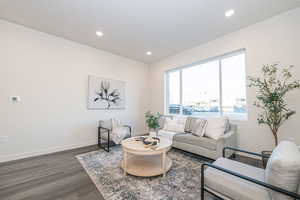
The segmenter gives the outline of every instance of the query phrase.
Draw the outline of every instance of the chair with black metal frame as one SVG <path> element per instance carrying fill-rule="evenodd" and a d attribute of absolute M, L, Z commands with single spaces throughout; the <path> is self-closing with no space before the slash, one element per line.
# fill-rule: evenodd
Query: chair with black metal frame
<path fill-rule="evenodd" d="M 98 146 L 108 152 L 110 151 L 110 147 L 113 146 L 117 145 L 112 141 L 110 139 L 111 136 L 110 135 L 112 131 L 112 130 L 105 127 L 103 127 L 99 125 L 98 128 Z M 106 132 L 107 134 L 107 138 L 106 143 L 102 143 L 102 139 L 101 134 Z M 127 127 L 129 130 L 129 137 L 133 136 L 132 135 L 132 127 L 129 125 L 123 125 L 123 127 Z"/>
<path fill-rule="evenodd" d="M 268 189 L 275 191 L 288 196 L 296 199 L 300 199 L 300 195 L 298 194 L 270 184 L 255 179 L 227 169 L 210 163 L 203 163 L 201 167 L 201 200 L 204 200 L 204 192 L 208 192 L 209 193 L 216 197 L 223 199 L 222 197 L 216 194 L 205 188 L 205 169 L 210 168 L 208 167 L 221 171 L 225 173 L 242 179 L 261 186 Z M 239 149 L 230 147 L 227 147 L 223 148 L 223 157 L 225 157 L 226 150 L 233 150 L 237 152 L 240 152 L 256 156 L 263 157 L 264 157 L 264 155 Z"/>

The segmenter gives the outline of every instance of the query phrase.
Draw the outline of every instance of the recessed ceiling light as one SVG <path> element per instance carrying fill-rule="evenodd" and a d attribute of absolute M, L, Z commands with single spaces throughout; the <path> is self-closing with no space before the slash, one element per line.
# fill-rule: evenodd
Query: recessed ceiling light
<path fill-rule="evenodd" d="M 146 54 L 148 55 L 152 55 L 152 52 L 151 51 L 147 51 Z"/>
<path fill-rule="evenodd" d="M 99 37 L 102 37 L 103 36 L 103 32 L 99 31 L 96 31 L 96 35 Z"/>
<path fill-rule="evenodd" d="M 233 15 L 235 11 L 232 9 L 227 11 L 226 10 L 225 15 L 227 17 L 229 17 Z"/>

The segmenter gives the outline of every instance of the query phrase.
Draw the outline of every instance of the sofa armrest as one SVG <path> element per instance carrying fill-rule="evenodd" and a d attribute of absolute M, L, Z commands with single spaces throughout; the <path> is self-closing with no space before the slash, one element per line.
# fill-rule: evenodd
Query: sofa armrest
<path fill-rule="evenodd" d="M 226 147 L 237 147 L 237 135 L 236 130 L 230 130 L 230 131 L 226 133 L 219 138 L 216 143 L 217 145 L 217 151 L 218 157 L 222 157 L 223 155 L 223 149 Z M 230 151 L 229 153 L 228 151 L 227 157 L 228 157 L 233 154 L 234 151 Z"/>

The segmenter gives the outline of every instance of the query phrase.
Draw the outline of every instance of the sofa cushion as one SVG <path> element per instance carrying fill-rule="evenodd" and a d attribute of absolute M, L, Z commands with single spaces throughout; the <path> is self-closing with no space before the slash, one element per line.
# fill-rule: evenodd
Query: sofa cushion
<path fill-rule="evenodd" d="M 201 137 L 195 136 L 189 133 L 184 133 L 186 134 L 179 134 L 175 135 L 173 140 L 176 141 L 183 143 L 186 143 L 191 145 L 200 146 L 204 148 L 212 150 L 216 150 L 216 140 L 210 139 L 211 138 Z"/>
<path fill-rule="evenodd" d="M 174 117 L 172 118 L 165 118 L 164 125 L 164 126 L 163 130 L 167 131 L 182 132 L 180 133 L 184 132 L 185 127 L 186 123 L 186 118 L 180 117 Z"/>
<path fill-rule="evenodd" d="M 228 118 L 224 117 L 219 117 L 217 118 L 209 118 L 207 119 L 207 123 L 206 130 L 204 135 L 208 137 L 216 140 L 224 134 L 224 133 L 228 131 L 229 127 L 229 122 Z"/>
<path fill-rule="evenodd" d="M 265 200 L 269 199 L 269 195 L 267 190 L 263 187 L 258 185 L 242 179 L 212 168 L 207 168 L 204 173 L 205 173 L 205 187 L 207 187 L 211 190 L 215 191 L 231 199 L 238 200 Z M 213 164 L 241 174 L 255 179 L 257 180 L 264 181 L 264 171 L 265 170 L 248 165 L 235 161 L 224 158 L 218 158 Z"/>
<path fill-rule="evenodd" d="M 274 185 L 293 192 L 297 192 L 298 184 L 300 180 L 300 153 L 295 143 L 290 141 L 283 141 L 274 149 L 272 154 L 268 161 L 265 173 L 265 181 L 270 184 Z M 272 200 L 289 200 L 294 198 L 292 198 L 274 191 L 269 190 Z"/>

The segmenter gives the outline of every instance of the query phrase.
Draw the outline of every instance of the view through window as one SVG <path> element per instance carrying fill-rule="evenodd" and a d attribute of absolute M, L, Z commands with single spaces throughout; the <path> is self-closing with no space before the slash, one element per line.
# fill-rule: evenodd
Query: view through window
<path fill-rule="evenodd" d="M 209 116 L 227 116 L 231 118 L 246 119 L 247 117 L 246 100 L 246 86 L 245 63 L 245 51 L 239 51 L 234 53 L 221 56 L 209 61 L 185 67 L 170 71 L 166 73 L 167 97 L 166 108 L 168 114 L 176 114 L 200 116 L 208 117 Z"/>

